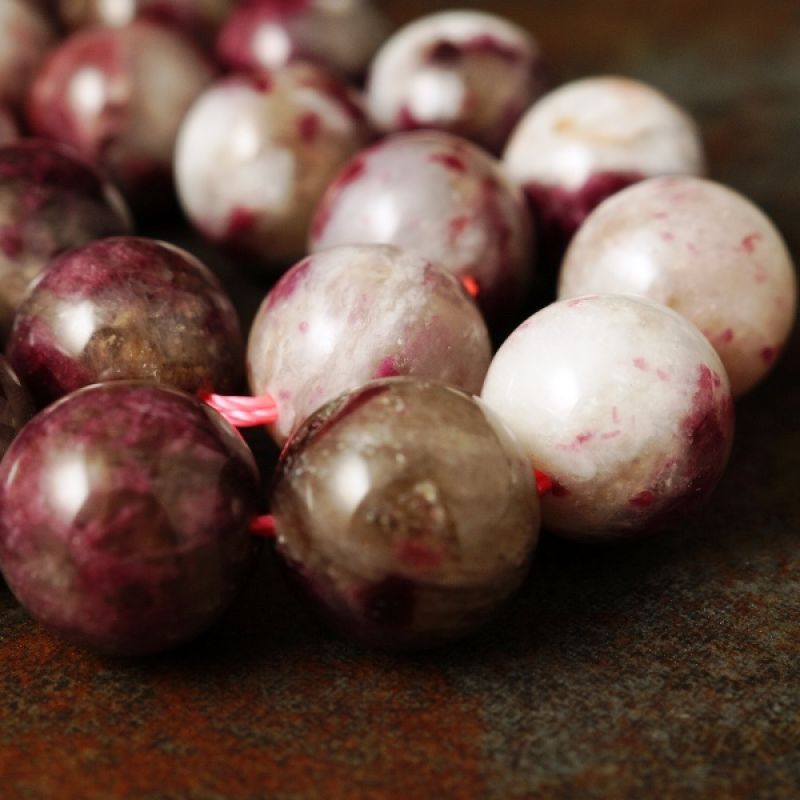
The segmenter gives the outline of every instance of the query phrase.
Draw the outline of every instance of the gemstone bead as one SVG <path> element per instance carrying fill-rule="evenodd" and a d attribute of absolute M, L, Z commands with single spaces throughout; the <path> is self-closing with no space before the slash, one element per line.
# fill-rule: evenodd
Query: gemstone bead
<path fill-rule="evenodd" d="M 227 394 L 237 389 L 243 365 L 243 345 L 236 311 L 215 277 L 196 259 L 173 245 L 135 237 L 118 237 L 97 241 L 69 251 L 54 261 L 28 293 L 15 318 L 8 346 L 8 359 L 42 405 L 86 385 L 113 380 L 147 379 L 192 393 L 208 390 Z"/>
<path fill-rule="evenodd" d="M 416 253 L 441 265 L 475 288 L 478 303 L 491 321 L 511 315 L 524 297 L 532 276 L 532 234 L 522 194 L 507 180 L 496 160 L 465 140 L 440 132 L 416 132 L 395 135 L 356 156 L 342 169 L 326 193 L 316 213 L 312 226 L 311 249 L 315 251 L 338 245 L 365 243 L 390 243 Z"/>
<path fill-rule="evenodd" d="M 0 149 L 0 341 L 5 341 L 15 313 L 29 284 L 47 265 L 52 258 L 69 249 L 99 238 L 130 233 L 132 226 L 130 215 L 119 192 L 107 179 L 70 149 L 55 143 L 30 140 L 22 140 Z"/>
<path fill-rule="evenodd" d="M 376 378 L 405 375 L 441 380 L 475 394 L 479 393 L 491 358 L 491 345 L 486 327 L 478 308 L 453 276 L 423 259 L 389 246 L 366 245 L 331 248 L 305 259 L 288 272 L 264 300 L 250 334 L 247 361 L 252 394 L 272 396 L 278 405 L 278 419 L 270 431 L 279 444 L 316 409 L 345 392 Z"/>
<path fill-rule="evenodd" d="M 527 458 L 507 430 L 480 402 L 444 385 L 404 378 L 374 382 L 341 397 L 317 412 L 290 440 L 281 457 L 273 497 L 278 553 L 304 595 L 339 629 L 371 645 L 412 650 L 463 636 L 487 621 L 524 579 L 537 538 L 539 522 L 538 502 Z"/>
<path fill-rule="evenodd" d="M 563 301 L 543 309 L 518 328 L 500 349 L 491 365 L 481 396 L 521 440 L 533 466 L 547 477 L 553 486 L 542 500 L 544 526 L 567 537 L 593 540 L 640 535 L 693 508 L 717 485 L 729 456 L 733 432 L 733 404 L 727 372 L 708 340 L 689 322 L 666 307 L 639 298 L 617 295 L 594 295 Z"/>
<path fill-rule="evenodd" d="M 695 324 L 711 341 L 725 365 L 735 395 L 746 393 L 774 367 L 794 324 L 797 307 L 797 281 L 793 262 L 785 244 L 772 222 L 753 204 L 734 191 L 713 182 L 690 177 L 671 177 L 648 180 L 607 200 L 587 220 L 572 242 L 562 269 L 558 296 L 562 299 L 594 292 L 609 292 L 639 295 L 670 306 Z"/>
<path fill-rule="evenodd" d="M 255 549 L 248 525 L 258 509 L 259 483 L 253 458 L 240 436 L 216 413 L 188 395 L 149 384 L 117 383 L 86 388 L 56 403 L 31 421 L 11 446 L 0 466 L 0 564 L 8 585 L 25 608 L 42 624 L 75 642 L 111 655 L 141 655 L 168 649 L 196 636 L 216 621 L 229 604 L 247 574 Z"/>
<path fill-rule="evenodd" d="M 76 33 L 64 40 L 49 56 L 36 76 L 28 102 L 28 120 L 35 134 L 70 144 L 91 161 L 105 167 L 140 213 L 152 213 L 165 207 L 171 194 L 172 157 L 178 128 L 191 104 L 213 77 L 212 66 L 192 44 L 176 33 L 160 25 L 139 21 L 121 28 L 94 28 Z"/>
<path fill-rule="evenodd" d="M 504 155 L 504 164 L 511 178 L 525 191 L 549 239 L 567 241 L 592 209 L 608 196 L 644 178 L 669 174 L 702 174 L 705 170 L 703 147 L 697 127 L 687 113 L 658 90 L 638 81 L 614 77 L 592 77 L 567 84 L 546 95 L 528 111 L 513 133 Z"/>
<path fill-rule="evenodd" d="M 276 272 L 305 256 L 311 215 L 336 171 L 367 142 L 367 128 L 355 96 L 346 86 L 319 68 L 297 63 L 273 73 L 229 78 L 214 85 L 197 100 L 182 126 L 176 150 L 175 176 L 182 205 L 191 222 L 211 240 L 233 249 L 247 257 L 248 261 Z"/>
<path fill-rule="evenodd" d="M 423 17 L 403 28 L 384 44 L 372 64 L 367 90 L 367 104 L 372 123 L 383 132 L 428 128 L 442 129 L 469 139 L 494 152 L 500 152 L 513 128 L 527 108 L 546 88 L 539 46 L 524 29 L 497 16 L 475 11 L 449 11 Z"/>

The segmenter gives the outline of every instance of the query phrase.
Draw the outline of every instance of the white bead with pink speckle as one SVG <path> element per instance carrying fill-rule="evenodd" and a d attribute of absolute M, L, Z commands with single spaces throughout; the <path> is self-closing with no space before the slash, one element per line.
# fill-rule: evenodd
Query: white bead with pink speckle
<path fill-rule="evenodd" d="M 490 14 L 470 11 L 451 11 L 426 16 L 399 30 L 379 51 L 372 65 L 367 91 L 368 110 L 375 127 L 385 132 L 423 128 L 437 128 L 461 135 L 497 152 L 501 150 L 514 126 L 526 109 L 545 89 L 539 46 L 526 31 L 511 22 Z"/>
<path fill-rule="evenodd" d="M 713 489 L 722 474 L 730 452 L 733 430 L 733 403 L 728 379 L 721 361 L 705 337 L 690 322 L 664 306 L 630 296 L 592 295 L 552 304 L 529 319 L 502 346 L 489 369 L 482 396 L 487 405 L 498 413 L 525 445 L 533 466 L 552 480 L 552 488 L 543 498 L 544 525 L 569 538 L 598 539 L 638 535 L 691 508 Z"/>
<path fill-rule="evenodd" d="M 565 85 L 545 96 L 531 108 L 514 131 L 504 155 L 504 164 L 512 179 L 526 191 L 545 225 L 558 229 L 567 236 L 573 234 L 588 213 L 606 197 L 624 187 L 648 177 L 669 174 L 702 174 L 705 170 L 703 147 L 697 127 L 687 113 L 658 90 L 636 80 L 602 76 L 583 79 Z"/>
<path fill-rule="evenodd" d="M 270 432 L 281 445 L 293 430 L 324 403 L 371 380 L 400 375 L 434 379 L 473 393 L 479 392 L 491 358 L 491 346 L 486 326 L 476 306 L 453 276 L 420 257 L 389 246 L 369 245 L 334 248 L 312 255 L 288 271 L 264 300 L 251 330 L 248 347 L 248 374 L 253 395 L 270 395 L 277 404 L 279 417 Z"/>
<path fill-rule="evenodd" d="M 216 83 L 199 98 L 183 122 L 175 153 L 175 176 L 181 203 L 191 222 L 210 239 L 248 254 L 255 262 L 269 268 L 283 268 L 305 255 L 310 219 L 327 186 L 339 168 L 367 142 L 368 133 L 363 114 L 349 89 L 322 69 L 297 62 L 275 72 L 235 76 Z"/>
<path fill-rule="evenodd" d="M 726 368 L 735 394 L 742 394 L 762 379 L 773 366 L 793 327 L 797 306 L 797 281 L 791 257 L 776 227 L 756 206 L 734 191 L 713 182 L 690 177 L 670 177 L 650 180 L 628 189 L 607 200 L 587 220 L 571 244 L 562 269 L 559 291 L 561 299 L 597 292 L 633 293 L 670 306 L 695 324 L 711 340 Z"/>
<path fill-rule="evenodd" d="M 325 195 L 312 222 L 311 250 L 318 250 L 335 245 L 363 243 L 388 243 L 416 252 L 456 274 L 459 278 L 474 282 L 479 304 L 492 320 L 512 311 L 524 296 L 532 274 L 532 253 L 530 224 L 522 194 L 506 179 L 495 159 L 467 141 L 439 131 L 397 134 L 353 158 L 341 171 Z"/>

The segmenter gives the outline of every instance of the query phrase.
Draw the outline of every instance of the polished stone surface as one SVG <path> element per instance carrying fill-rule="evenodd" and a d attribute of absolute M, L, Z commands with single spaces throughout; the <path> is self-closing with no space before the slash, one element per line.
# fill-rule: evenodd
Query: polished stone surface
<path fill-rule="evenodd" d="M 318 408 L 343 393 L 374 379 L 404 375 L 425 378 L 456 386 L 472 394 L 479 394 L 492 356 L 488 331 L 478 308 L 455 277 L 426 259 L 383 244 L 335 247 L 310 255 L 286 273 L 264 300 L 250 332 L 247 351 L 247 370 L 252 395 L 270 395 L 277 403 L 278 419 L 269 430 L 281 446 L 292 431 Z"/>
<path fill-rule="evenodd" d="M 781 236 L 769 219 L 746 198 L 717 183 L 683 175 L 647 180 L 607 200 L 585 222 L 570 245 L 559 275 L 559 299 L 601 292 L 634 294 L 667 305 L 691 321 L 704 333 L 720 355 L 737 396 L 751 389 L 772 370 L 780 357 L 797 316 L 797 270 Z"/>

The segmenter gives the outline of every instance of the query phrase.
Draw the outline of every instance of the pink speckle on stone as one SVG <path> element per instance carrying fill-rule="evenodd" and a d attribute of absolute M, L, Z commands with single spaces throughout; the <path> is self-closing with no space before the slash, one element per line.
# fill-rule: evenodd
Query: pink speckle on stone
<path fill-rule="evenodd" d="M 377 378 L 382 378 L 395 377 L 401 374 L 398 370 L 394 358 L 390 357 L 385 357 L 380 363 L 374 377 Z"/>
<path fill-rule="evenodd" d="M 648 508 L 655 502 L 656 498 L 655 493 L 649 490 L 645 490 L 631 498 L 630 505 L 637 508 Z"/>
<path fill-rule="evenodd" d="M 670 380 L 671 378 L 670 374 L 666 371 L 662 369 L 657 369 L 656 372 L 657 376 L 661 381 L 666 382 Z"/>
<path fill-rule="evenodd" d="M 289 300 L 298 288 L 302 285 L 306 278 L 312 265 L 312 259 L 309 257 L 301 262 L 285 273 L 273 288 L 268 296 L 267 308 L 271 309 L 280 304 Z"/>
<path fill-rule="evenodd" d="M 298 122 L 298 127 L 301 138 L 306 142 L 310 143 L 314 141 L 320 133 L 322 127 L 319 115 L 313 112 L 309 112 L 302 115 Z"/>
<path fill-rule="evenodd" d="M 762 241 L 763 237 L 761 233 L 755 232 L 749 234 L 742 239 L 741 246 L 748 254 L 753 254 L 755 251 L 758 244 Z"/>
<path fill-rule="evenodd" d="M 638 357 L 633 360 L 634 366 L 638 369 L 646 372 L 649 368 L 647 361 L 643 357 Z"/>
<path fill-rule="evenodd" d="M 430 160 L 458 173 L 462 174 L 467 171 L 467 166 L 464 160 L 460 157 L 452 153 L 444 152 L 446 153 L 436 153 L 431 156 Z"/>
<path fill-rule="evenodd" d="M 298 327 L 301 333 L 308 333 L 308 332 L 310 328 L 309 323 L 306 321 L 301 321 Z"/>
<path fill-rule="evenodd" d="M 252 210 L 241 207 L 236 207 L 231 213 L 228 221 L 227 236 L 230 238 L 235 238 L 250 230 L 256 222 L 256 215 Z"/>

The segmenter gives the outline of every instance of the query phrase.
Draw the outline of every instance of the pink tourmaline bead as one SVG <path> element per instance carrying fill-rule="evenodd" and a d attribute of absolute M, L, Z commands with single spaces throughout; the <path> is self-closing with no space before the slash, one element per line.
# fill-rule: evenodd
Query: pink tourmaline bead
<path fill-rule="evenodd" d="M 143 655 L 172 648 L 198 635 L 221 617 L 250 571 L 257 548 L 249 527 L 261 499 L 255 460 L 240 435 L 217 414 L 197 399 L 150 383 L 124 382 L 87 387 L 52 405 L 28 423 L 10 447 L 0 466 L 0 566 L 10 589 L 35 619 L 69 640 L 101 652 L 119 656 Z"/>
<path fill-rule="evenodd" d="M 71 149 L 55 142 L 25 139 L 0 148 L 0 341 L 4 342 L 18 307 L 31 282 L 46 268 L 52 259 L 65 251 L 99 238 L 130 233 L 132 226 L 130 215 L 119 192 L 108 179 Z"/>
<path fill-rule="evenodd" d="M 453 272 L 459 279 L 475 282 L 480 305 L 492 321 L 515 310 L 530 284 L 532 269 L 531 230 L 523 196 L 504 176 L 497 161 L 469 142 L 442 132 L 416 132 L 396 135 L 356 156 L 343 168 L 323 198 L 312 225 L 311 249 L 315 251 L 337 245 L 363 243 L 388 243 L 413 251 Z"/>
<path fill-rule="evenodd" d="M 55 42 L 55 33 L 45 15 L 32 3 L 25 0 L 1 0 L 0 5 L 0 103 L 7 103 L 13 108 L 18 108 L 21 104 L 34 73 L 50 47 Z"/>
<path fill-rule="evenodd" d="M 264 301 L 251 331 L 248 349 L 248 369 L 253 395 L 269 394 L 278 404 L 279 418 L 270 431 L 279 444 L 320 406 L 344 392 L 376 378 L 404 375 L 436 379 L 475 394 L 479 393 L 491 359 L 491 346 L 486 326 L 477 307 L 452 275 L 419 257 L 389 246 L 367 245 L 328 249 L 304 260 L 285 275 Z"/>
<path fill-rule="evenodd" d="M 513 133 L 504 156 L 504 165 L 514 181 L 525 189 L 536 213 L 549 236 L 563 241 L 572 235 L 592 209 L 608 196 L 644 178 L 668 174 L 702 174 L 705 169 L 702 143 L 696 125 L 687 113 L 656 89 L 635 80 L 615 77 L 593 77 L 570 83 L 548 94 L 532 107 Z"/>
<path fill-rule="evenodd" d="M 556 303 L 537 313 L 514 332 L 493 359 L 482 394 L 486 403 L 505 421 L 527 449 L 532 466 L 553 480 L 552 489 L 543 498 L 543 524 L 566 537 L 596 540 L 640 534 L 694 507 L 717 483 L 728 460 L 733 434 L 733 404 L 729 382 L 722 363 L 706 338 L 689 322 L 666 307 L 639 298 L 617 295 L 593 295 Z"/>
<path fill-rule="evenodd" d="M 171 185 L 172 156 L 178 128 L 191 103 L 213 77 L 212 67 L 193 45 L 177 34 L 161 26 L 145 22 L 136 22 L 122 28 L 96 28 L 71 35 L 48 57 L 34 81 L 28 105 L 29 123 L 36 134 L 70 144 L 87 158 L 105 167 L 121 186 L 129 200 L 140 209 L 149 210 L 163 205 Z"/>
<path fill-rule="evenodd" d="M 397 32 L 379 51 L 371 67 L 367 91 L 367 106 L 373 125 L 385 132 L 425 128 L 442 129 L 470 139 L 495 152 L 502 150 L 508 136 L 526 109 L 545 89 L 544 69 L 538 45 L 526 31 L 511 22 L 490 14 L 471 11 L 450 11 L 423 17 Z"/>
<path fill-rule="evenodd" d="M 245 71 L 279 68 L 294 60 L 308 60 L 326 67 L 337 73 L 357 78 L 363 75 L 371 58 L 382 42 L 389 28 L 388 22 L 375 3 L 364 0 L 246 0 L 234 11 L 220 33 L 217 49 L 220 61 L 232 70 Z"/>
<path fill-rule="evenodd" d="M 597 292 L 636 294 L 667 305 L 693 322 L 712 342 L 727 369 L 734 394 L 743 394 L 765 376 L 773 366 L 793 327 L 797 306 L 797 284 L 794 266 L 784 241 L 770 220 L 748 200 L 724 186 L 692 177 L 656 178 L 625 190 L 600 206 L 587 220 L 572 242 L 562 269 L 559 291 L 561 299 Z"/>
<path fill-rule="evenodd" d="M 311 215 L 336 171 L 368 141 L 368 130 L 360 108 L 349 89 L 326 72 L 309 64 L 295 63 L 273 73 L 228 78 L 211 87 L 198 100 L 185 119 L 178 140 L 175 158 L 175 176 L 181 203 L 191 222 L 211 240 L 235 249 L 266 268 L 281 269 L 305 256 Z"/>

